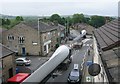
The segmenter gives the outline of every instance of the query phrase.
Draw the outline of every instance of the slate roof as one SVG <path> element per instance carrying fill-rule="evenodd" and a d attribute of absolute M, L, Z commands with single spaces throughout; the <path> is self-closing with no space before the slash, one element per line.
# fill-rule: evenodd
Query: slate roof
<path fill-rule="evenodd" d="M 119 71 L 120 67 L 119 63 L 120 57 L 120 53 L 118 52 L 120 49 L 120 35 L 119 37 L 120 32 L 119 29 L 120 31 L 119 23 L 120 23 L 119 19 L 115 19 L 117 20 L 114 20 L 104 25 L 98 29 L 97 28 L 94 32 L 94 34 L 98 43 L 99 47 L 103 52 L 101 56 L 103 64 L 104 64 L 108 79 L 110 82 L 119 82 L 120 80 L 120 76 L 119 78 L 120 74 Z"/>
<path fill-rule="evenodd" d="M 7 56 L 13 53 L 14 53 L 14 52 L 6 47 L 0 43 L 0 58 Z"/>
<path fill-rule="evenodd" d="M 120 70 L 120 64 L 119 66 L 120 55 L 119 57 L 120 53 L 117 51 L 120 50 L 120 47 L 116 47 L 118 48 L 114 48 L 103 52 L 103 55 L 101 55 L 102 57 L 103 62 L 104 60 L 104 64 L 106 67 L 105 66 L 106 70 L 107 73 L 108 77 L 108 78 L 110 82 L 119 82 L 120 80 L 120 76 L 119 78 L 120 74 L 119 72 Z M 118 55 L 118 53 L 119 53 L 119 54 Z"/>
<path fill-rule="evenodd" d="M 65 26 L 58 24 L 58 30 L 63 31 L 65 28 Z"/>
<path fill-rule="evenodd" d="M 42 32 L 46 32 L 51 31 L 56 29 L 56 27 L 55 26 L 51 26 L 48 24 L 41 21 L 39 21 L 39 27 L 40 29 L 39 30 Z M 27 21 L 22 23 L 24 23 L 24 24 L 31 27 L 36 29 L 37 30 L 38 30 L 38 21 L 31 21 L 27 22 Z"/>
<path fill-rule="evenodd" d="M 118 27 L 118 23 L 120 23 L 120 20 L 119 22 L 117 18 L 116 20 L 110 22 L 106 24 L 98 29 L 95 30 L 94 33 L 100 47 L 104 50 L 106 50 L 118 45 L 120 45 L 117 43 L 120 43 L 120 39 L 119 41 L 120 38 L 120 35 L 117 34 L 120 34 L 120 28 Z"/>

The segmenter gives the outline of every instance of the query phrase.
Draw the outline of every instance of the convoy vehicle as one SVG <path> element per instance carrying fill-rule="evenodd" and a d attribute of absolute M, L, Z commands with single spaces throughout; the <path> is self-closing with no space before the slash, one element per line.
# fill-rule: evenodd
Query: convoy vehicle
<path fill-rule="evenodd" d="M 81 33 L 82 37 L 85 38 L 86 38 L 86 35 L 87 31 L 86 30 L 82 30 Z"/>
<path fill-rule="evenodd" d="M 16 64 L 19 65 L 30 65 L 31 64 L 31 60 L 25 57 L 21 57 L 16 59 Z"/>
<path fill-rule="evenodd" d="M 78 49 L 79 49 L 83 46 L 83 42 L 76 42 L 74 43 L 73 44 L 73 48 Z"/>
<path fill-rule="evenodd" d="M 48 78 L 50 74 L 51 75 L 56 68 L 63 63 L 63 65 L 60 67 L 65 67 L 65 65 L 64 64 L 69 65 L 71 56 L 71 50 L 68 46 L 64 45 L 61 45 L 61 47 L 60 45 L 49 59 L 48 61 L 47 61 L 34 72 L 26 79 L 21 83 L 23 84 L 27 82 L 32 82 L 39 83 L 40 81 L 40 84 L 42 84 L 43 81 L 43 83 L 47 80 L 47 76 Z M 67 62 L 65 61 L 68 60 Z M 65 68 L 66 69 L 69 67 Z"/>
<path fill-rule="evenodd" d="M 67 70 L 69 66 L 70 62 L 71 64 L 72 59 L 71 55 L 72 51 L 71 53 L 71 48 L 69 48 L 69 53 L 67 57 L 62 61 L 58 67 L 60 69 Z"/>

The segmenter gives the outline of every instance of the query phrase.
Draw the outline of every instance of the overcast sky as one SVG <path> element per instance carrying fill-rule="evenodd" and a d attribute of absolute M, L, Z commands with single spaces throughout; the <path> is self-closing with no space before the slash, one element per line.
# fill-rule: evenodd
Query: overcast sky
<path fill-rule="evenodd" d="M 0 0 L 0 2 L 3 2 L 0 5 L 1 7 L 0 8 L 1 14 L 14 15 L 35 15 L 42 16 L 51 15 L 55 13 L 62 15 L 72 15 L 76 13 L 81 13 L 91 15 L 99 15 L 114 16 L 118 16 L 118 4 L 119 0 Z"/>

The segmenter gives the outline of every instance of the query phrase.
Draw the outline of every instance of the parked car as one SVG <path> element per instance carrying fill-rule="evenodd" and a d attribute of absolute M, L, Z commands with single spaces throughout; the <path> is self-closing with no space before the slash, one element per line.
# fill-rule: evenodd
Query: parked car
<path fill-rule="evenodd" d="M 77 83 L 81 82 L 82 76 L 82 74 L 80 70 L 79 69 L 77 63 L 76 65 L 75 63 L 74 68 L 70 73 L 68 77 L 68 82 L 73 83 Z"/>
<path fill-rule="evenodd" d="M 25 57 L 20 57 L 22 58 L 17 58 L 16 60 L 16 64 L 19 65 L 30 65 L 31 64 L 31 60 Z"/>

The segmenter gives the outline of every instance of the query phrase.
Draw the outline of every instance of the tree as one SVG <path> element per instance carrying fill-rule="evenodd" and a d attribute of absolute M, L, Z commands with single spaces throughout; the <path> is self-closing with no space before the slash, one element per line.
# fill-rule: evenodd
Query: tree
<path fill-rule="evenodd" d="M 74 14 L 73 17 L 73 23 L 75 24 L 76 23 L 80 23 L 85 22 L 85 19 L 83 14 Z"/>
<path fill-rule="evenodd" d="M 17 16 L 16 19 L 16 21 L 23 21 L 23 17 L 21 16 Z"/>
<path fill-rule="evenodd" d="M 22 16 L 21 15 L 20 19 L 22 22 L 24 20 Z"/>
<path fill-rule="evenodd" d="M 60 24 L 65 26 L 66 18 L 62 17 L 61 19 L 61 23 Z"/>
<path fill-rule="evenodd" d="M 2 19 L 0 17 L 0 27 L 2 24 Z"/>
<path fill-rule="evenodd" d="M 6 19 L 6 25 L 10 25 L 10 23 L 11 23 L 9 19 Z"/>
<path fill-rule="evenodd" d="M 20 15 L 19 17 L 18 15 L 16 18 L 17 21 L 20 21 L 21 19 Z"/>
<path fill-rule="evenodd" d="M 57 14 L 53 14 L 50 18 L 50 21 L 55 22 L 53 21 L 60 23 L 62 23 L 61 17 Z"/>
<path fill-rule="evenodd" d="M 90 20 L 90 18 L 89 17 L 85 17 L 85 23 L 89 24 Z"/>
<path fill-rule="evenodd" d="M 100 27 L 105 24 L 106 21 L 104 17 L 100 16 L 98 16 L 94 15 L 96 16 L 91 16 L 90 25 L 91 25 L 97 28 Z"/>
<path fill-rule="evenodd" d="M 2 25 L 5 25 L 6 24 L 5 19 L 2 19 Z"/>

